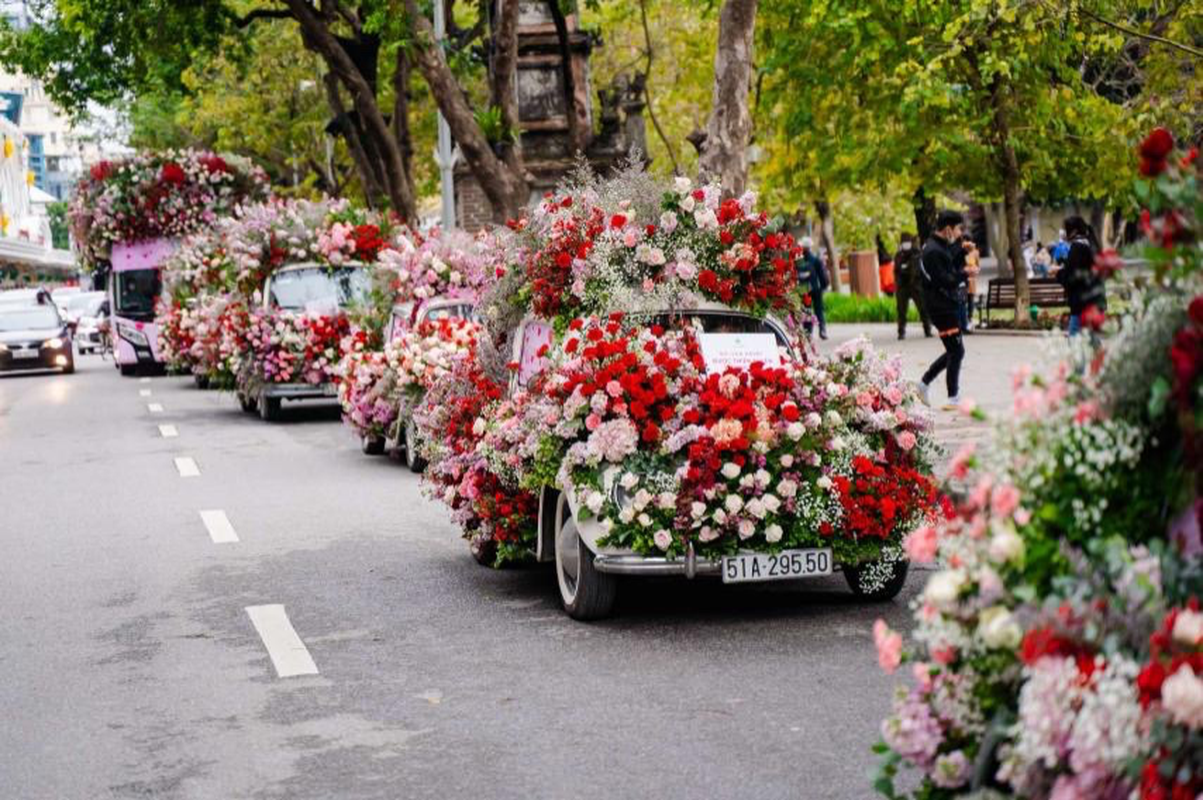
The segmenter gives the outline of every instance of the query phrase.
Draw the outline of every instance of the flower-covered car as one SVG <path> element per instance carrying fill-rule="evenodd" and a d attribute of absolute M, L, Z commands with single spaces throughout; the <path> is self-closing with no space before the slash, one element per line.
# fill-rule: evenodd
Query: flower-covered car
<path fill-rule="evenodd" d="M 515 470 L 523 487 L 538 493 L 537 521 L 531 545 L 537 560 L 554 561 L 563 607 L 575 619 L 597 619 L 611 613 L 620 576 L 714 576 L 726 583 L 796 579 L 842 572 L 853 592 L 870 599 L 892 599 L 904 584 L 908 566 L 900 546 L 902 537 L 936 506 L 921 436 L 928 426 L 898 368 L 855 343 L 829 362 L 802 360 L 779 321 L 707 302 L 692 308 L 574 320 L 557 344 L 550 326 L 534 318 L 524 323 L 514 341 L 510 399 L 487 421 L 481 449 L 500 471 Z"/>
<path fill-rule="evenodd" d="M 265 421 L 278 420 L 283 400 L 336 399 L 338 395 L 335 370 L 341 359 L 341 343 L 350 331 L 347 310 L 365 301 L 371 279 L 363 265 L 353 263 L 337 266 L 315 263 L 304 263 L 283 267 L 269 276 L 263 289 L 262 306 L 252 317 L 246 337 L 249 350 L 239 368 L 236 390 L 241 407 L 248 412 L 258 411 Z"/>

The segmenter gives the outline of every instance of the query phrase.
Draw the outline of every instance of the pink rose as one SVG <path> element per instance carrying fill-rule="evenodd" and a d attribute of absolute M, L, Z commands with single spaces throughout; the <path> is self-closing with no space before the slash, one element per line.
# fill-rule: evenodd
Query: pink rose
<path fill-rule="evenodd" d="M 626 247 L 633 248 L 638 244 L 639 238 L 638 232 L 633 228 L 627 228 L 623 236 L 623 242 Z"/>
<path fill-rule="evenodd" d="M 938 540 L 938 534 L 936 528 L 930 525 L 924 525 L 909 534 L 904 541 L 904 546 L 909 560 L 919 563 L 930 563 L 936 555 Z"/>
<path fill-rule="evenodd" d="M 859 392 L 856 398 L 857 406 L 867 407 L 872 405 L 874 401 L 873 396 L 868 392 Z"/>
<path fill-rule="evenodd" d="M 908 430 L 901 432 L 897 438 L 898 445 L 905 451 L 909 451 L 913 449 L 917 443 L 917 439 L 914 433 Z"/>
<path fill-rule="evenodd" d="M 1019 490 L 1011 484 L 1003 484 L 995 488 L 991 496 L 991 510 L 994 515 L 1000 517 L 1010 516 L 1018 507 L 1020 496 Z"/>
<path fill-rule="evenodd" d="M 622 388 L 618 381 L 612 380 L 605 385 L 606 394 L 614 398 L 622 397 L 623 392 Z"/>
<path fill-rule="evenodd" d="M 887 674 L 891 674 L 897 669 L 901 662 L 902 639 L 901 634 L 890 630 L 886 622 L 879 618 L 873 625 L 873 636 L 878 655 L 879 665 Z"/>
<path fill-rule="evenodd" d="M 596 430 L 601 424 L 601 419 L 599 415 L 595 413 L 591 413 L 586 417 L 585 424 L 587 430 L 591 432 Z"/>
<path fill-rule="evenodd" d="M 961 447 L 950 463 L 949 472 L 951 477 L 958 479 L 964 479 L 968 474 L 971 462 L 973 461 L 976 451 L 976 444 L 972 442 L 968 442 Z"/>

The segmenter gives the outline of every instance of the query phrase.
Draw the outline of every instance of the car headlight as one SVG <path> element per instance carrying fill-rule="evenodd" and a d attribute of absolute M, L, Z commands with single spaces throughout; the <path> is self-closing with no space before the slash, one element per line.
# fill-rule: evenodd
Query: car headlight
<path fill-rule="evenodd" d="M 63 347 L 65 343 L 63 339 L 59 337 L 54 337 L 44 342 L 43 347 L 50 349 L 59 349 Z"/>
<path fill-rule="evenodd" d="M 117 328 L 119 336 L 127 340 L 132 344 L 142 346 L 147 346 L 149 342 L 144 333 L 128 325 L 122 324 L 118 324 Z"/>
<path fill-rule="evenodd" d="M 0 352 L 7 352 L 9 349 L 7 345 L 3 343 L 0 343 Z"/>

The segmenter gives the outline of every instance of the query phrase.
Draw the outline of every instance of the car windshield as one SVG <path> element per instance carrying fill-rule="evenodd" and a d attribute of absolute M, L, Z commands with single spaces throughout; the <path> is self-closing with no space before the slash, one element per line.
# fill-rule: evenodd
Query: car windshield
<path fill-rule="evenodd" d="M 685 312 L 680 314 L 660 315 L 649 319 L 649 323 L 660 325 L 667 328 L 680 327 L 687 325 L 698 327 L 706 333 L 772 333 L 776 338 L 779 346 L 789 347 L 790 343 L 784 333 L 776 326 L 763 319 L 745 315 L 720 312 Z"/>
<path fill-rule="evenodd" d="M 61 321 L 56 309 L 52 306 L 33 306 L 22 308 L 0 308 L 0 332 L 11 332 L 15 331 L 55 329 L 61 327 Z"/>
<path fill-rule="evenodd" d="M 324 312 L 345 308 L 366 298 L 369 288 L 369 277 L 362 268 L 328 268 L 316 267 L 288 270 L 271 277 L 270 301 L 273 306 L 281 309 L 295 311 Z"/>
<path fill-rule="evenodd" d="M 475 321 L 476 317 L 474 308 L 470 303 L 452 305 L 435 307 L 427 310 L 424 315 L 424 319 L 428 321 L 436 321 L 440 319 L 463 319 Z"/>
<path fill-rule="evenodd" d="M 139 269 L 119 272 L 115 273 L 115 311 L 118 315 L 141 321 L 153 320 L 156 303 L 160 295 L 162 287 L 160 271 L 156 269 Z"/>

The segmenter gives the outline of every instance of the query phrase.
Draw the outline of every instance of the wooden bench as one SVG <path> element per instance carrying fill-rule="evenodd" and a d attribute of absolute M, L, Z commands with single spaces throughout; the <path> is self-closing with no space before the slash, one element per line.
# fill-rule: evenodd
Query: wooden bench
<path fill-rule="evenodd" d="M 978 305 L 979 319 L 979 327 L 988 322 L 990 309 L 1014 309 L 1016 294 L 1014 278 L 996 278 L 989 281 L 984 306 L 980 301 Z M 1028 282 L 1029 286 L 1029 306 L 1040 308 L 1053 308 L 1068 307 L 1068 299 L 1063 286 L 1054 278 L 1030 278 Z"/>

